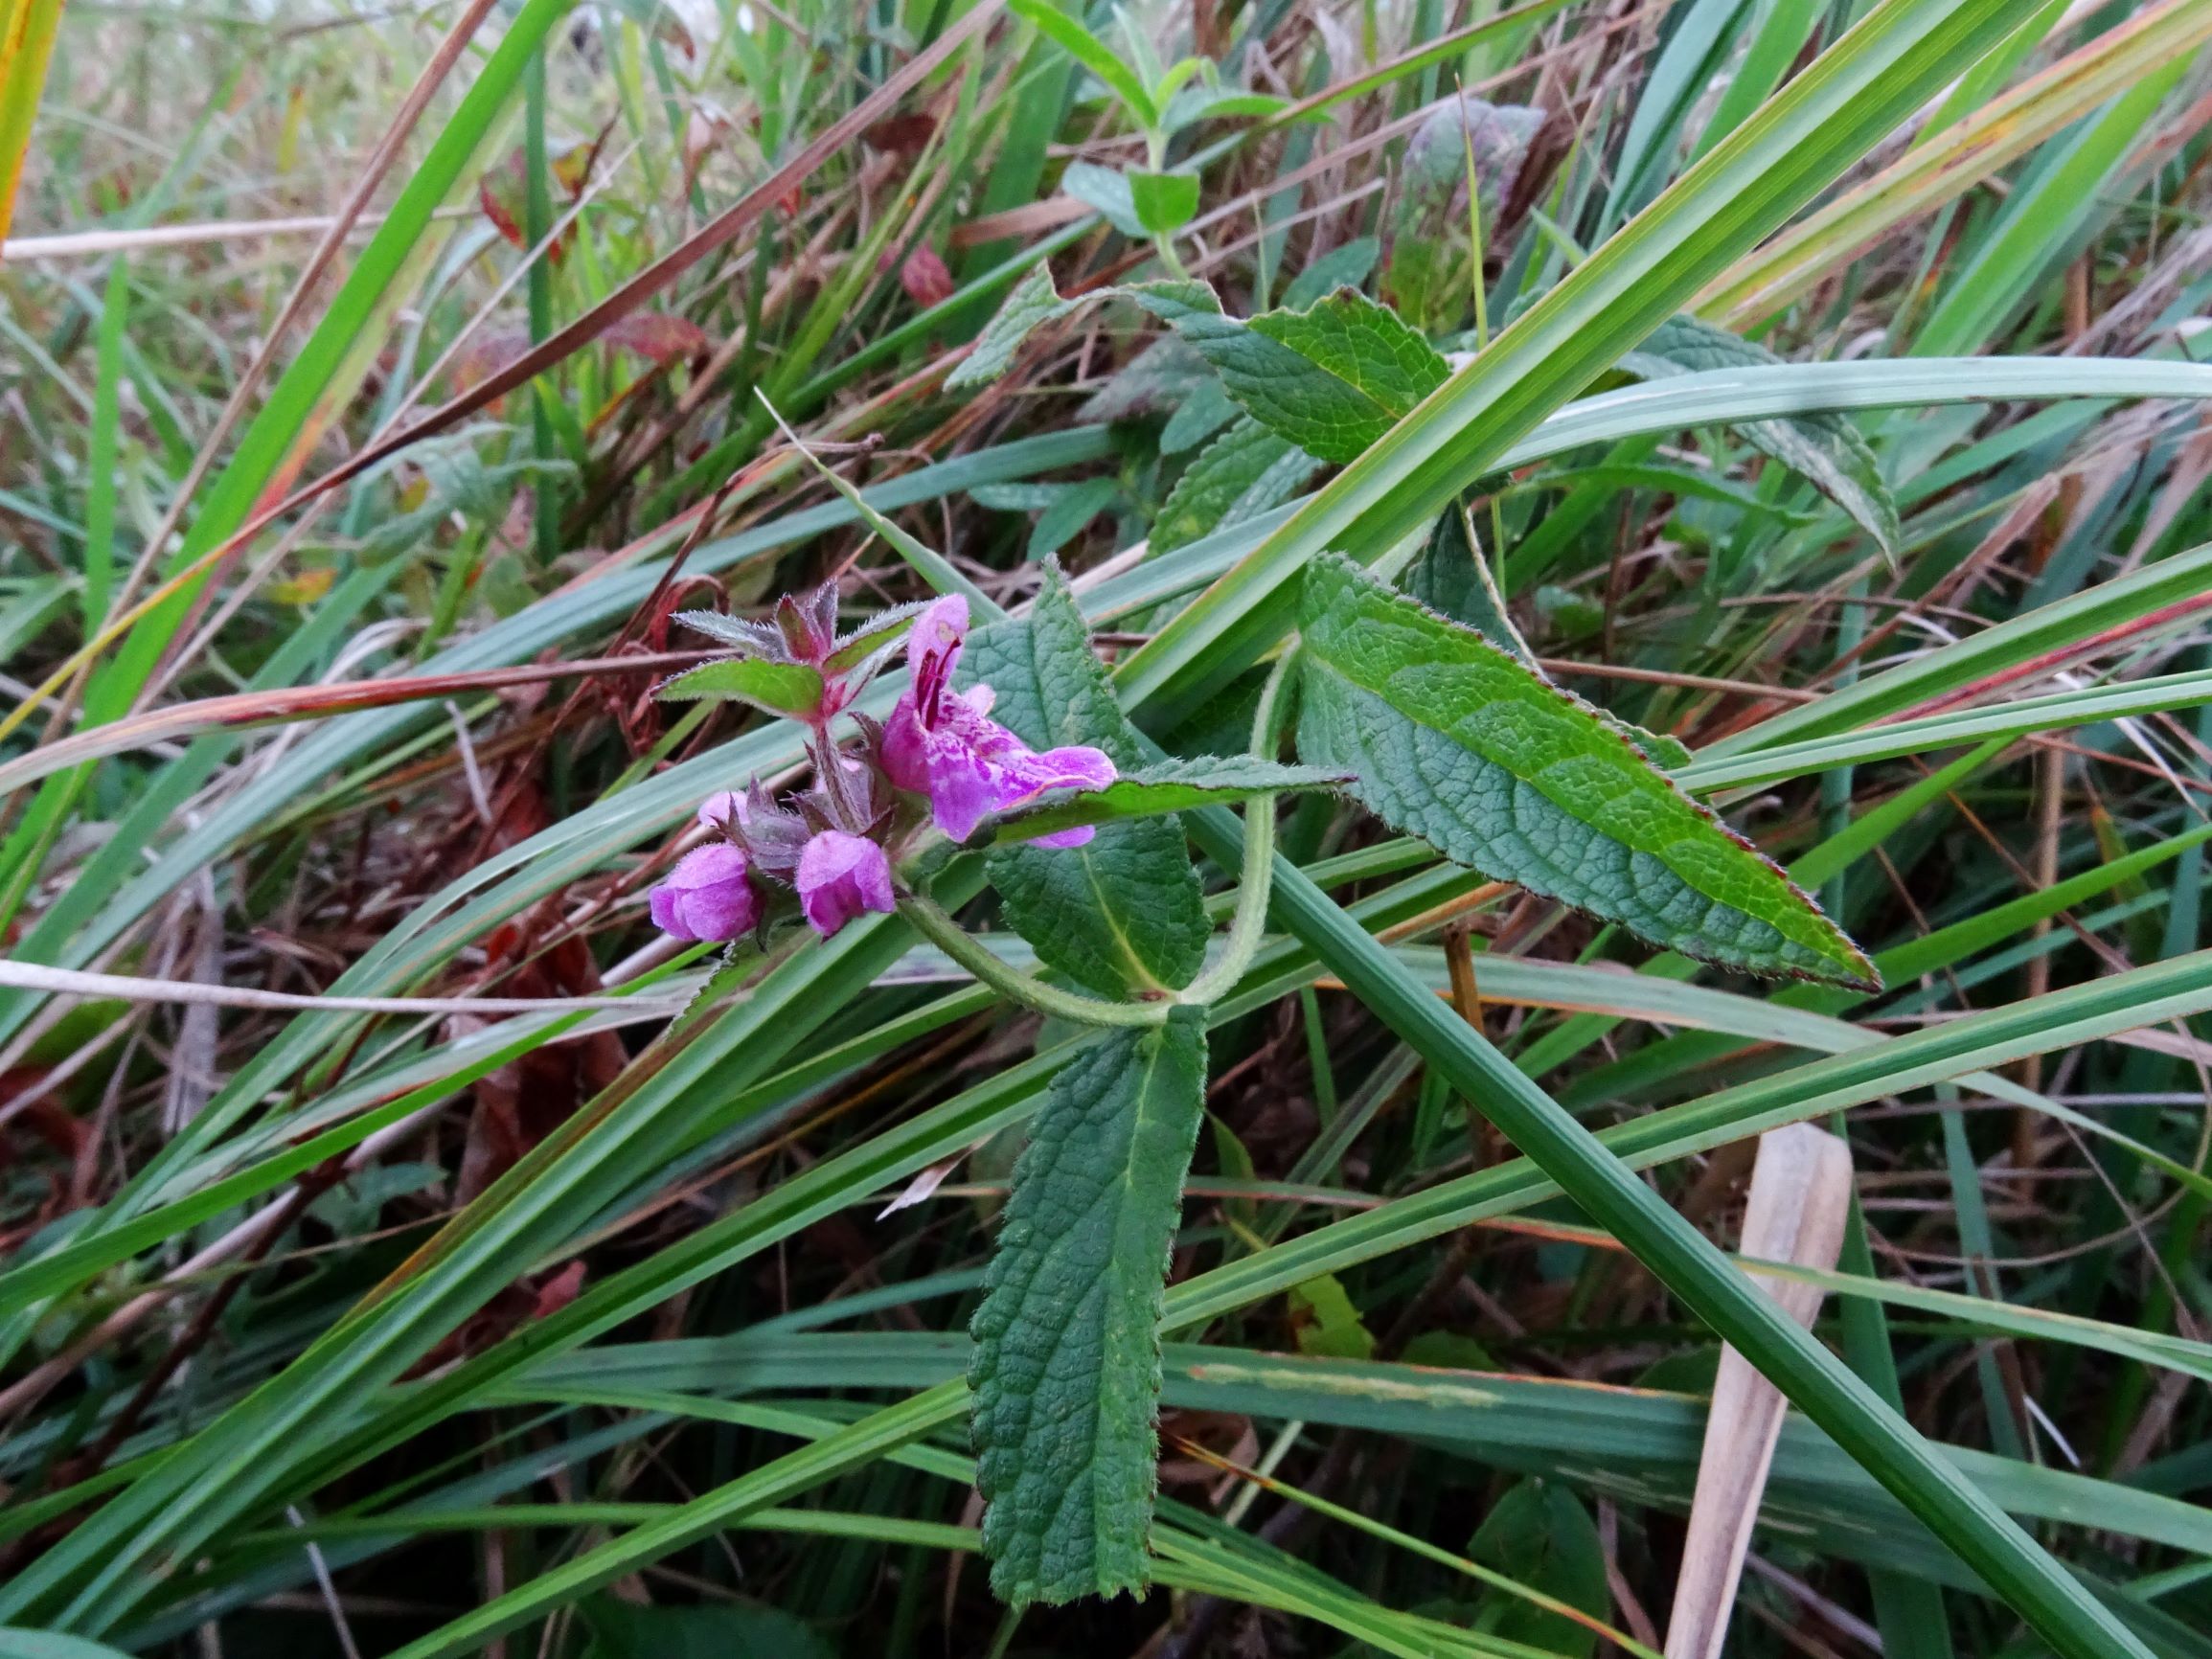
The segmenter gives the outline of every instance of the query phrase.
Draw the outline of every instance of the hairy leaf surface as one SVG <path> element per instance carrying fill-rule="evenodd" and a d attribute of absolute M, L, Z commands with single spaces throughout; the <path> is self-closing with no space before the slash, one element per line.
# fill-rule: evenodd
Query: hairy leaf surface
<path fill-rule="evenodd" d="M 980 1489 L 987 1500 L 983 1541 L 997 1595 L 1015 1604 L 1139 1589 L 1147 1582 L 1146 1548 L 1156 1481 L 1156 1405 L 1164 1272 L 1202 1107 L 1206 1066 L 1205 1011 L 1185 1006 L 1160 1027 L 1112 1032 L 1056 1076 L 1015 1173 L 1002 1234 L 971 1329 L 975 1345 L 969 1370 Z"/>
<path fill-rule="evenodd" d="M 1037 949 L 1040 961 L 1106 994 L 1182 987 L 1200 971 L 1210 926 L 1179 823 L 1156 817 L 1102 826 L 1094 839 L 1082 848 L 1057 850 L 1019 846 L 996 849 L 988 857 L 989 877 L 999 892 L 1006 921 Z M 1081 743 L 1103 748 L 1121 771 L 1133 771 L 1141 760 L 1135 734 L 1118 704 L 1103 665 L 1090 653 L 1086 627 L 1056 569 L 1051 567 L 1031 617 L 992 625 L 971 633 L 961 669 L 963 684 L 989 683 L 998 693 L 992 716 L 1037 749 Z"/>
<path fill-rule="evenodd" d="M 804 716 L 819 704 L 825 687 L 821 673 L 810 665 L 772 662 L 755 658 L 727 658 L 702 663 L 669 679 L 658 689 L 657 695 L 666 701 L 740 700 L 780 716 Z"/>
<path fill-rule="evenodd" d="M 1704 961 L 1749 970 L 1874 986 L 1880 980 L 1866 957 L 1771 862 L 1673 783 L 1594 708 L 1543 680 L 1479 635 L 1380 585 L 1349 559 L 1327 555 L 1308 570 L 1299 616 L 1306 650 L 1298 745 L 1307 761 L 1355 771 L 1354 793 L 1391 826 L 1421 836 L 1455 861 L 1619 922 L 1651 941 Z"/>
<path fill-rule="evenodd" d="M 1246 415 L 1199 453 L 1170 492 L 1152 531 L 1151 545 L 1153 555 L 1165 553 L 1257 516 L 1291 498 L 1324 463 Z"/>
<path fill-rule="evenodd" d="M 1180 333 L 1215 367 L 1230 396 L 1271 431 L 1328 462 L 1352 462 L 1451 374 L 1446 359 L 1391 310 L 1345 287 L 1302 311 L 1272 310 L 1243 323 L 1221 314 L 1192 309 L 1173 320 Z"/>

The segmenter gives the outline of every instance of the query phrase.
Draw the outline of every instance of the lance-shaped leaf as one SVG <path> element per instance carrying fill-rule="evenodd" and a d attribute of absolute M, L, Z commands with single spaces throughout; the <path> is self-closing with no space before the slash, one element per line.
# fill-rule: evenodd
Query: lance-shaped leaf
<path fill-rule="evenodd" d="M 1478 634 L 1381 585 L 1350 560 L 1328 555 L 1308 569 L 1299 613 L 1305 651 L 1298 746 L 1307 761 L 1357 773 L 1353 792 L 1393 828 L 1419 835 L 1453 860 L 1618 922 L 1654 943 L 1704 961 L 1747 970 L 1878 988 L 1874 966 L 1774 864 L 1661 773 L 1629 739 L 1580 698 L 1546 682 Z"/>
<path fill-rule="evenodd" d="M 1192 462 L 1164 502 L 1151 538 L 1152 552 L 1157 556 L 1255 517 L 1288 500 L 1324 464 L 1249 416 L 1243 416 Z M 1163 434 L 1162 450 L 1167 453 L 1167 438 Z"/>
<path fill-rule="evenodd" d="M 1248 755 L 1203 755 L 1168 761 L 1121 777 L 1100 789 L 1047 791 L 1012 809 L 985 820 L 969 839 L 970 845 L 1015 843 L 1083 826 L 1095 826 L 1241 802 L 1261 795 L 1339 787 L 1350 782 L 1348 774 L 1278 762 Z"/>
<path fill-rule="evenodd" d="M 819 707 L 825 684 L 819 670 L 806 664 L 773 662 L 756 658 L 724 658 L 704 663 L 672 677 L 657 689 L 658 697 L 667 701 L 739 700 L 779 716 L 805 717 Z"/>
<path fill-rule="evenodd" d="M 979 1487 L 987 1501 L 983 1543 L 998 1597 L 1014 1605 L 1143 1588 L 1156 1479 L 1156 1399 L 1161 1378 L 1157 1331 L 1166 1265 L 1202 1108 L 1206 1069 L 1205 1011 L 1180 1006 L 1163 1026 L 1113 1032 L 1057 1074 L 1015 1171 L 1005 1224 L 971 1329 L 974 1345 L 969 1368 Z"/>
<path fill-rule="evenodd" d="M 1350 463 L 1451 375 L 1448 363 L 1430 344 L 1391 311 L 1349 288 L 1341 288 L 1304 310 L 1275 310 L 1243 322 L 1213 312 L 1190 310 L 1171 321 L 1215 368 L 1231 397 L 1272 432 L 1325 461 Z"/>
<path fill-rule="evenodd" d="M 984 384 L 1003 375 L 1032 332 L 1086 304 L 1113 297 L 1128 298 L 1168 323 L 1193 314 L 1219 314 L 1219 301 L 1211 287 L 1201 281 L 1182 279 L 1096 288 L 1071 298 L 1062 298 L 1055 288 L 1048 264 L 1041 261 L 1016 284 L 974 342 L 968 356 L 946 377 L 946 389 L 958 390 Z"/>
<path fill-rule="evenodd" d="M 1738 422 L 1735 427 L 1754 446 L 1812 483 L 1872 535 L 1884 554 L 1894 557 L 1901 534 L 1897 508 L 1873 450 L 1847 414 L 1816 413 L 1787 418 Z M 1659 325 L 1638 349 L 1621 358 L 1619 369 L 1643 380 L 1707 370 L 1774 364 L 1784 360 L 1762 347 L 1697 318 L 1681 313 Z"/>
<path fill-rule="evenodd" d="M 1181 826 L 1174 819 L 1155 817 L 1105 825 L 1081 848 L 1055 850 L 1017 846 L 994 849 L 986 865 L 1007 922 L 1035 947 L 1041 962 L 1107 995 L 1180 988 L 1202 968 L 1210 927 Z M 1048 564 L 1046 580 L 1029 618 L 988 625 L 970 634 L 960 669 L 962 685 L 990 684 L 997 693 L 992 716 L 1038 751 L 1077 743 L 1102 748 L 1124 773 L 1140 764 L 1139 744 L 1102 665 L 1089 648 L 1087 629 L 1055 565 Z"/>
<path fill-rule="evenodd" d="M 1456 94 L 1436 102 L 1407 147 L 1395 202 L 1387 219 L 1388 255 L 1380 288 L 1387 302 L 1425 333 L 1450 329 L 1470 307 L 1472 224 L 1466 193 L 1470 156 L 1476 181 L 1485 244 L 1495 247 L 1497 221 L 1545 118 L 1543 110 L 1520 106 L 1495 106 L 1472 95 Z"/>

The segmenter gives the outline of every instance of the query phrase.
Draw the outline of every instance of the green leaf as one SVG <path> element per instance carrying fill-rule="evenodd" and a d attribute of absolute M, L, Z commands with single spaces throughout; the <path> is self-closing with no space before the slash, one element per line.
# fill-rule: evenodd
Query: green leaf
<path fill-rule="evenodd" d="M 1513 622 L 1480 550 L 1479 538 L 1464 507 L 1456 504 L 1441 515 L 1423 553 L 1407 572 L 1403 590 L 1431 610 L 1472 628 L 1539 680 L 1550 681 Z M 1692 757 L 1686 746 L 1674 737 L 1652 732 L 1594 706 L 1589 712 L 1634 745 L 1652 762 L 1665 771 L 1688 764 Z"/>
<path fill-rule="evenodd" d="M 1359 237 L 1325 253 L 1301 271 L 1285 287 L 1281 302 L 1286 308 L 1303 309 L 1339 286 L 1360 287 L 1375 268 L 1381 247 L 1377 237 Z"/>
<path fill-rule="evenodd" d="M 1179 279 L 1095 288 L 1073 298 L 1061 298 L 1055 288 L 1048 264 L 1040 261 L 1010 290 L 999 310 L 978 335 L 966 358 L 946 377 L 946 389 L 959 390 L 987 383 L 1004 374 L 1032 331 L 1087 304 L 1114 296 L 1130 299 L 1164 321 L 1174 323 L 1193 314 L 1219 314 L 1219 302 L 1210 286 L 1198 280 Z"/>
<path fill-rule="evenodd" d="M 1214 365 L 1230 396 L 1269 429 L 1326 461 L 1350 463 L 1451 375 L 1440 353 L 1390 310 L 1346 287 L 1301 311 L 1276 310 L 1243 323 L 1220 314 L 1194 311 L 1174 320 L 1179 331 Z"/>
<path fill-rule="evenodd" d="M 1033 530 L 1024 557 L 1032 560 L 1041 559 L 1059 551 L 1122 494 L 1119 480 L 1106 476 L 1060 488 L 1054 499 L 1046 504 Z"/>
<path fill-rule="evenodd" d="M 1208 371 L 1170 416 L 1159 436 L 1158 450 L 1163 457 L 1179 454 L 1197 446 L 1241 417 L 1240 409 L 1221 386 L 1219 378 Z M 1185 350 L 1190 349 L 1178 339 L 1174 343 Z"/>
<path fill-rule="evenodd" d="M 1377 1341 L 1365 1327 L 1338 1278 L 1324 1274 L 1293 1287 L 1288 1297 L 1294 1341 L 1300 1353 L 1365 1362 L 1373 1358 Z"/>
<path fill-rule="evenodd" d="M 1257 516 L 1291 498 L 1324 463 L 1248 416 L 1244 416 L 1197 455 L 1171 491 L 1152 529 L 1151 550 L 1156 556 Z"/>
<path fill-rule="evenodd" d="M 1199 182 L 1195 174 L 1135 170 L 1128 175 L 1132 205 L 1138 220 L 1145 230 L 1153 234 L 1171 234 L 1190 221 L 1197 213 L 1199 197 Z"/>
<path fill-rule="evenodd" d="M 1579 1499 L 1563 1485 L 1530 1478 L 1516 1485 L 1494 1506 L 1467 1548 L 1471 1559 L 1601 1620 L 1611 1611 L 1604 1551 L 1597 1528 Z M 1596 1637 L 1586 1626 L 1517 1596 L 1486 1597 L 1477 1626 L 1490 1635 L 1575 1659 L 1587 1659 Z"/>
<path fill-rule="evenodd" d="M 1393 828 L 1418 834 L 1453 860 L 1589 911 L 1688 956 L 1745 970 L 1879 987 L 1871 963 L 1780 870 L 1672 782 L 1587 703 L 1542 680 L 1488 641 L 1379 584 L 1349 559 L 1330 555 L 1309 566 L 1299 615 L 1306 649 L 1298 746 L 1308 761 L 1356 771 L 1355 794 Z"/>
<path fill-rule="evenodd" d="M 1182 987 L 1202 968 L 1210 927 L 1181 827 L 1174 818 L 1149 818 L 1104 826 L 1089 843 L 1075 849 L 1001 848 L 989 853 L 987 871 L 1001 898 L 1005 920 L 1037 949 L 1039 961 L 1107 995 Z M 961 667 L 962 684 L 989 683 L 998 693 L 992 716 L 1038 750 L 1080 742 L 1103 748 L 1120 770 L 1133 770 L 1140 757 L 1136 737 L 1089 645 L 1086 627 L 1056 567 L 1048 565 L 1046 580 L 1028 619 L 990 625 L 970 634 Z"/>
<path fill-rule="evenodd" d="M 1049 0 L 1010 0 L 1010 10 L 1063 48 L 1114 93 L 1139 125 L 1148 128 L 1158 125 L 1158 112 L 1143 82 L 1107 45 L 1089 33 L 1079 21 L 1057 9 Z"/>
<path fill-rule="evenodd" d="M 928 601 L 917 601 L 891 607 L 878 613 L 846 638 L 825 660 L 825 667 L 833 672 L 848 672 L 902 640 L 926 607 Z"/>
<path fill-rule="evenodd" d="M 1169 761 L 1122 776 L 1101 789 L 1049 791 L 1021 806 L 983 821 L 969 844 L 1016 843 L 1077 827 L 1146 818 L 1216 805 L 1227 805 L 1264 794 L 1338 787 L 1350 782 L 1346 774 L 1278 762 L 1248 755 L 1204 755 Z"/>
<path fill-rule="evenodd" d="M 1470 305 L 1472 247 L 1467 193 L 1468 154 L 1471 151 L 1486 243 L 1545 117 L 1542 109 L 1493 105 L 1478 98 L 1462 94 L 1438 101 L 1408 145 L 1397 198 L 1388 219 L 1388 248 L 1381 295 L 1421 332 L 1431 333 L 1453 328 Z"/>
<path fill-rule="evenodd" d="M 1061 178 L 1061 193 L 1099 212 L 1120 234 L 1141 241 L 1149 235 L 1138 213 L 1129 175 L 1123 170 L 1089 162 L 1076 161 L 1066 166 Z"/>
<path fill-rule="evenodd" d="M 1871 447 L 1846 414 L 1818 413 L 1738 423 L 1735 429 L 1764 453 L 1806 478 L 1866 530 L 1885 554 L 1894 557 L 1902 535 L 1896 505 Z M 1681 313 L 1659 325 L 1638 349 L 1620 359 L 1621 370 L 1646 380 L 1708 370 L 1770 365 L 1784 360 L 1765 349 L 1698 318 Z"/>
<path fill-rule="evenodd" d="M 1146 1547 L 1156 1483 L 1155 1418 L 1160 1368 L 1157 1331 L 1165 1270 L 1203 1102 L 1206 1058 L 1203 1010 L 1179 1006 L 1162 1027 L 1116 1031 L 1057 1075 L 1015 1172 L 1005 1225 L 971 1330 L 975 1345 L 969 1368 L 979 1487 L 988 1503 L 983 1531 L 994 1591 L 1012 1604 L 1140 1589 L 1148 1580 Z"/>
<path fill-rule="evenodd" d="M 1288 101 L 1269 95 L 1201 86 L 1184 88 L 1171 99 L 1161 123 L 1162 133 L 1170 135 L 1200 120 L 1246 117 L 1270 117 L 1288 107 Z"/>
<path fill-rule="evenodd" d="M 1425 550 L 1405 574 L 1403 590 L 1431 610 L 1481 633 L 1490 642 L 1541 676 L 1531 650 L 1514 624 L 1484 558 L 1478 537 L 1463 504 L 1455 504 L 1440 515 Z"/>
<path fill-rule="evenodd" d="M 757 658 L 732 657 L 702 663 L 669 679 L 657 689 L 656 696 L 667 701 L 740 700 L 777 715 L 804 717 L 819 706 L 824 688 L 821 672 L 808 664 L 777 663 Z"/>

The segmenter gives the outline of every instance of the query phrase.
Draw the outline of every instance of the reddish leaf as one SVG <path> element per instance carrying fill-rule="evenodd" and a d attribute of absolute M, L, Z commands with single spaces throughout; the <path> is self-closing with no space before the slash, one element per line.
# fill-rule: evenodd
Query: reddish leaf
<path fill-rule="evenodd" d="M 527 170 L 524 153 L 517 149 L 501 167 L 484 175 L 479 187 L 479 200 L 482 211 L 508 242 L 527 252 Z M 572 225 L 554 238 L 547 256 L 556 266 L 560 262 L 575 230 Z M 564 184 L 558 165 L 552 169 L 557 181 Z M 572 150 L 562 157 L 564 162 L 577 151 Z"/>
<path fill-rule="evenodd" d="M 937 123 L 933 116 L 924 112 L 913 112 L 888 116 L 866 128 L 863 134 L 864 142 L 873 148 L 883 151 L 908 154 L 920 151 L 935 133 Z"/>
<path fill-rule="evenodd" d="M 481 383 L 517 360 L 528 351 L 532 343 L 527 331 L 519 330 L 495 330 L 479 333 L 465 346 L 455 359 L 451 372 L 455 394 L 459 395 Z"/>
<path fill-rule="evenodd" d="M 698 325 L 682 317 L 657 312 L 635 312 L 615 321 L 601 336 L 607 344 L 644 355 L 662 365 L 696 357 L 706 352 L 709 338 Z"/>
<path fill-rule="evenodd" d="M 900 276 L 902 287 L 917 306 L 925 308 L 940 304 L 952 296 L 955 286 L 951 274 L 941 258 L 935 251 L 924 245 L 916 247 L 901 265 Z"/>

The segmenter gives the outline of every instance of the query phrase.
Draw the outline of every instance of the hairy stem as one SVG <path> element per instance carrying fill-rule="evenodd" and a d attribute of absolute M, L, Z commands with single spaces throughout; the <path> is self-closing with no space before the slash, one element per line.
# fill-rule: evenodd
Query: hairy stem
<path fill-rule="evenodd" d="M 1256 795 L 1244 803 L 1244 873 L 1225 951 L 1210 968 L 1181 993 L 1180 1001 L 1204 1005 L 1220 999 L 1236 986 L 1250 966 L 1263 941 L 1270 893 L 1275 832 L 1276 794 Z M 1294 638 L 1280 655 L 1264 687 L 1256 712 L 1251 747 L 1255 754 L 1266 759 L 1274 751 L 1284 692 L 1299 651 Z"/>

